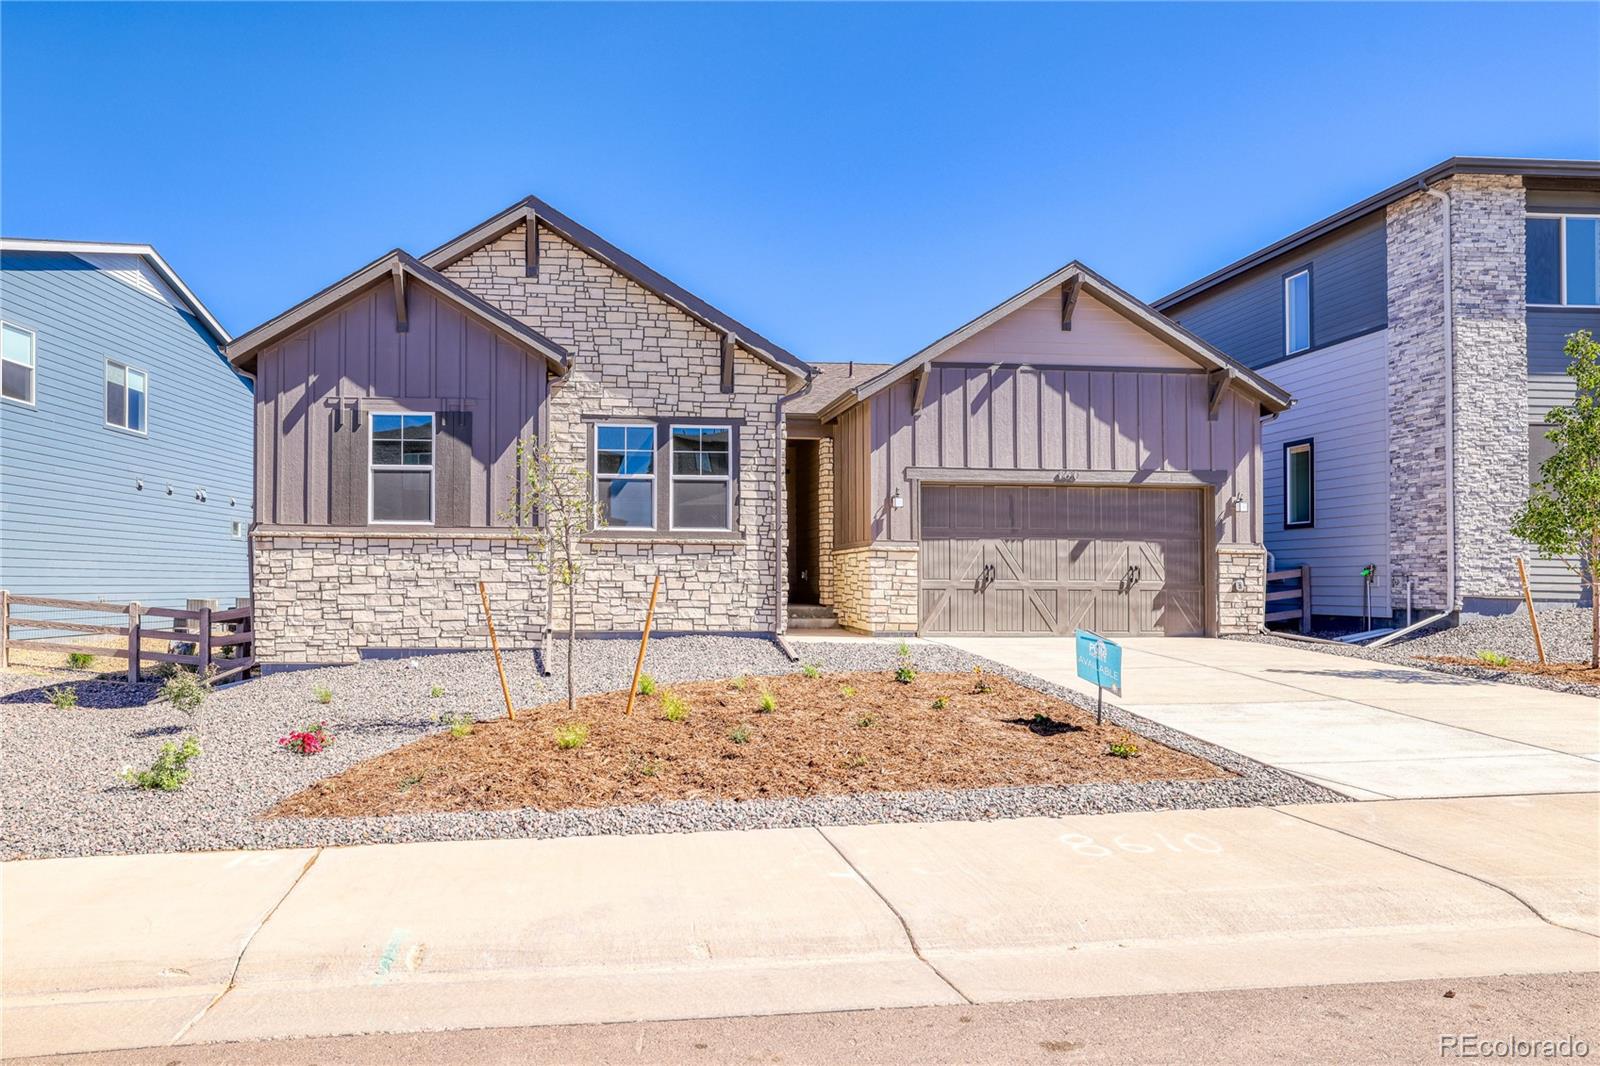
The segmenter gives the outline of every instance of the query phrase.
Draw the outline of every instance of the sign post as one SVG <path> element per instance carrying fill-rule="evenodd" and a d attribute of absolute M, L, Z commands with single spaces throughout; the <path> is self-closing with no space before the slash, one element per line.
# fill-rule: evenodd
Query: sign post
<path fill-rule="evenodd" d="M 1091 631 L 1076 630 L 1076 653 L 1077 673 L 1080 678 L 1094 682 L 1097 687 L 1097 699 L 1096 718 L 1097 725 L 1103 724 L 1103 691 L 1108 688 L 1116 695 L 1121 696 L 1121 646 Z"/>

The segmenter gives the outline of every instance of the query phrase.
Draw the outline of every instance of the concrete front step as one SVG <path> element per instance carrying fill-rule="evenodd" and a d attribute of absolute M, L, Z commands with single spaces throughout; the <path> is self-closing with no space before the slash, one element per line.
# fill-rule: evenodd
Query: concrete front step
<path fill-rule="evenodd" d="M 825 629 L 837 627 L 837 617 L 833 608 L 826 606 L 802 604 L 791 604 L 788 609 L 790 629 Z"/>

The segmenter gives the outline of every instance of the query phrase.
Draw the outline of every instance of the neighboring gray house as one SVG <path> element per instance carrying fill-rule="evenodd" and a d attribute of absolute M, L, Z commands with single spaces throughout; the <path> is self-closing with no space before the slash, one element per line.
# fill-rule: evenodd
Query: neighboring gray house
<path fill-rule="evenodd" d="M 1278 567 L 1311 565 L 1315 614 L 1359 618 L 1365 590 L 1376 624 L 1404 620 L 1408 597 L 1417 618 L 1439 611 L 1496 612 L 1512 609 L 1521 597 L 1514 557 L 1529 555 L 1534 593 L 1541 601 L 1576 602 L 1580 581 L 1560 562 L 1540 560 L 1508 532 L 1546 448 L 1544 414 L 1571 396 L 1562 349 L 1566 335 L 1583 327 L 1600 332 L 1600 162 L 1455 157 L 1155 301 L 1155 308 L 1294 394 L 1297 404 L 1264 429 L 1266 541 Z"/>
<path fill-rule="evenodd" d="M 221 355 L 228 333 L 151 246 L 2 238 L 0 244 L 0 536 L 0 586 L 15 594 L 181 607 L 190 597 L 232 602 L 249 594 L 247 529 L 251 519 L 251 385 Z M 51 613 L 29 608 L 17 617 L 47 617 Z"/>

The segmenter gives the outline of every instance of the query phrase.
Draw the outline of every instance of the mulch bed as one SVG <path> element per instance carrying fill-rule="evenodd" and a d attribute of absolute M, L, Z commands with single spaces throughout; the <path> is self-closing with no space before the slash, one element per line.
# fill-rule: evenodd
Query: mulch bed
<path fill-rule="evenodd" d="M 729 680 L 678 684 L 670 690 L 692 708 L 686 720 L 665 720 L 660 694 L 639 698 L 630 717 L 624 717 L 626 691 L 581 697 L 572 716 L 563 701 L 517 712 L 517 719 L 479 723 L 467 737 L 436 734 L 358 764 L 285 799 L 266 813 L 268 817 L 347 817 L 532 807 L 544 811 L 690 799 L 727 800 L 1028 785 L 1216 779 L 1234 776 L 1201 759 L 1167 748 L 1113 725 L 1095 726 L 1094 717 L 1074 704 L 996 676 L 984 676 L 985 693 L 971 674 L 923 673 L 902 685 L 889 670 L 806 677 L 799 673 L 748 679 L 742 690 Z M 558 749 L 555 731 L 577 721 L 591 730 L 582 748 Z M 1137 745 L 1138 756 L 1122 759 L 1107 753 L 1110 743 Z M 767 714 L 758 709 L 761 692 L 772 692 L 778 707 Z M 740 726 L 749 732 L 743 744 L 729 737 Z"/>
<path fill-rule="evenodd" d="M 1593 668 L 1586 663 L 1573 663 L 1569 662 L 1540 664 L 1536 662 L 1513 660 L 1504 664 L 1493 664 L 1476 657 L 1434 656 L 1417 657 L 1425 661 L 1460 666 L 1476 667 L 1481 670 L 1499 671 L 1548 677 L 1564 681 L 1600 686 L 1600 669 Z"/>

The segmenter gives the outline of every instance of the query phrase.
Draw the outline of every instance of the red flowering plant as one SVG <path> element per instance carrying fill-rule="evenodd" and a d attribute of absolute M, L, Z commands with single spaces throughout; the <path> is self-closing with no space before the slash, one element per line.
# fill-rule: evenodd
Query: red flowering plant
<path fill-rule="evenodd" d="M 332 742 L 332 737 L 328 734 L 325 721 L 298 731 L 294 731 L 279 740 L 280 746 L 299 755 L 308 756 L 320 753 Z"/>

